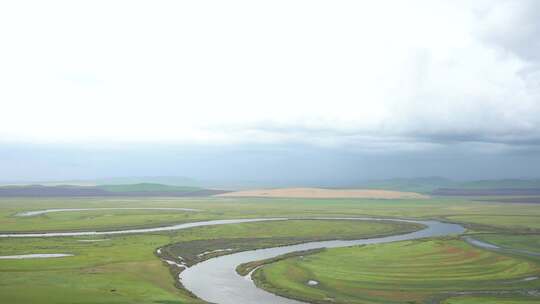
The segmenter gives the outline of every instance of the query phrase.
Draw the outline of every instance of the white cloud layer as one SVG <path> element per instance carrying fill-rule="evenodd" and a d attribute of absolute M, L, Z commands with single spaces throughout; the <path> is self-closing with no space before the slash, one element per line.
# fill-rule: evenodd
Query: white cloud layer
<path fill-rule="evenodd" d="M 133 142 L 206 143 L 293 142 L 328 145 L 408 147 L 415 142 L 420 147 L 458 141 L 484 142 L 511 145 L 536 143 L 540 138 L 540 55 L 540 21 L 538 1 L 286 1 L 5 1 L 0 4 L 0 142 Z"/>

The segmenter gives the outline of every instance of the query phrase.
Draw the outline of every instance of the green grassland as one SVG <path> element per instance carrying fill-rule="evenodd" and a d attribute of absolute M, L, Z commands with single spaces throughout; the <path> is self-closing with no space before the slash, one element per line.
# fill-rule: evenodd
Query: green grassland
<path fill-rule="evenodd" d="M 493 226 L 498 228 L 502 228 L 525 231 L 540 231 L 540 223 L 538 215 L 531 215 L 513 212 L 515 213 L 506 215 L 502 214 L 474 215 L 462 215 L 448 216 L 447 219 L 454 222 L 469 223 L 473 223 L 478 225 Z"/>
<path fill-rule="evenodd" d="M 389 244 L 381 244 L 366 246 L 330 249 L 311 255 L 286 259 L 266 266 L 256 271 L 254 275 L 258 286 L 282 295 L 316 303 L 425 303 L 428 299 L 439 297 L 443 293 L 462 292 L 512 290 L 540 287 L 538 280 L 527 282 L 521 280 L 525 278 L 538 275 L 540 271 L 540 266 L 534 262 L 475 248 L 460 240 L 453 239 L 408 241 Z M 320 282 L 315 287 L 307 284 L 310 279 Z"/>
<path fill-rule="evenodd" d="M 294 257 L 302 257 L 306 255 L 309 255 L 321 252 L 325 250 L 325 248 L 316 248 L 318 249 L 313 249 L 293 252 L 267 259 L 249 262 L 241 264 L 236 267 L 236 271 L 239 275 L 244 276 L 248 275 L 251 272 L 255 270 L 259 267 L 269 264 Z"/>
<path fill-rule="evenodd" d="M 490 234 L 477 236 L 475 238 L 506 248 L 511 248 L 521 250 L 525 250 L 540 254 L 540 235 L 507 235 Z"/>
<path fill-rule="evenodd" d="M 226 229 L 231 237 L 219 237 L 219 231 L 225 228 L 215 226 L 209 227 L 202 227 L 197 230 L 197 235 L 203 237 L 202 239 L 179 241 L 163 247 L 163 256 L 173 258 L 180 255 L 186 264 L 191 265 L 211 257 L 240 251 L 317 241 L 336 239 L 358 239 L 370 237 L 391 235 L 419 230 L 423 227 L 417 224 L 389 222 L 365 222 L 359 225 L 361 222 L 348 220 L 290 220 L 278 224 L 270 222 L 253 223 L 244 225 L 228 225 Z M 204 255 L 201 259 L 198 255 L 202 252 L 210 252 L 220 249 L 232 249 L 231 251 Z M 246 233 L 245 227 L 249 227 L 249 233 Z"/>
<path fill-rule="evenodd" d="M 266 199 L 244 198 L 240 199 L 222 198 L 139 198 L 128 197 L 124 198 L 0 198 L 0 226 L 2 231 L 34 231 L 81 230 L 90 229 L 94 230 L 117 229 L 121 227 L 155 226 L 192 221 L 229 218 L 280 217 L 300 217 L 337 216 L 341 217 L 366 216 L 446 219 L 463 223 L 471 228 L 480 229 L 485 228 L 489 229 L 498 228 L 520 232 L 539 231 L 540 205 L 530 204 L 515 204 L 476 202 L 462 198 L 458 199 L 435 198 L 428 200 L 380 200 L 358 199 Z M 17 212 L 53 208 L 109 208 L 111 207 L 168 207 L 201 209 L 201 212 L 139 211 L 135 210 L 67 212 L 52 213 L 31 217 L 20 217 L 14 216 Z"/>
<path fill-rule="evenodd" d="M 195 303 L 199 302 L 184 291 L 174 287 L 175 282 L 168 269 L 155 255 L 156 248 L 169 244 L 176 244 L 172 250 L 184 247 L 192 251 L 181 251 L 186 257 L 189 253 L 193 256 L 208 250 L 219 239 L 224 245 L 236 240 L 256 240 L 256 242 L 246 242 L 247 249 L 256 246 L 274 246 L 313 240 L 335 238 L 359 238 L 374 235 L 395 233 L 405 226 L 392 223 L 380 222 L 299 220 L 298 221 L 249 223 L 202 227 L 167 233 L 115 236 L 99 242 L 79 242 L 84 237 L 54 238 L 1 239 L 0 255 L 9 255 L 25 253 L 72 253 L 73 257 L 33 260 L 0 260 L 0 302 L 5 303 Z M 197 240 L 200 246 L 194 247 L 189 245 Z"/>
<path fill-rule="evenodd" d="M 0 303 L 201 303 L 183 290 L 176 288 L 170 271 L 154 252 L 158 248 L 163 248 L 164 256 L 185 256 L 190 264 L 202 260 L 196 256 L 202 252 L 234 247 L 235 251 L 316 240 L 340 238 L 359 238 L 407 231 L 415 227 L 376 222 L 304 220 L 300 221 L 251 223 L 195 228 L 181 231 L 113 236 L 99 242 L 79 242 L 89 237 L 0 239 L 0 255 L 39 253 L 72 253 L 73 257 L 36 260 L 0 260 Z M 5 232 L 100 230 L 157 226 L 196 221 L 218 219 L 272 217 L 304 218 L 315 217 L 347 217 L 366 216 L 449 220 L 463 223 L 474 237 L 496 244 L 538 251 L 540 228 L 540 205 L 476 202 L 463 198 L 435 198 L 427 200 L 311 199 L 202 198 L 134 197 L 115 197 L 111 198 L 0 198 L 0 231 Z M 201 209 L 200 212 L 143 210 L 105 210 L 50 213 L 31 217 L 15 217 L 18 212 L 56 208 L 113 208 L 135 208 L 164 207 Z M 490 253 L 485 260 L 469 260 L 472 273 L 476 267 L 491 267 L 488 261 L 500 256 L 509 264 L 526 274 L 538 260 L 520 255 L 507 257 L 498 253 Z M 491 297 L 471 295 L 457 298 L 455 303 L 488 303 Z M 401 260 L 400 251 L 396 249 L 382 252 L 381 257 L 387 257 L 389 265 L 397 265 Z M 421 298 L 444 289 L 436 286 L 418 292 L 412 284 L 407 292 Z M 485 250 L 471 247 L 453 239 L 456 247 L 484 254 Z M 486 280 L 467 282 L 482 282 L 487 287 L 497 280 L 486 275 Z M 499 288 L 522 288 L 523 284 L 517 286 L 505 284 Z M 363 265 L 357 264 L 352 270 L 361 273 Z M 435 268 L 425 267 L 425 272 L 432 273 Z M 230 252 L 207 255 L 204 259 Z M 449 256 L 441 256 L 440 261 L 449 260 Z M 498 267 L 505 263 L 494 263 Z"/>
<path fill-rule="evenodd" d="M 446 300 L 443 304 L 495 304 L 493 303 L 502 304 L 538 304 L 538 299 L 523 298 L 518 296 L 508 297 L 492 297 L 464 296 L 462 297 L 456 297 Z"/>
<path fill-rule="evenodd" d="M 199 214 L 190 212 L 171 210 L 111 210 L 105 211 L 93 210 L 91 211 L 65 212 L 55 212 L 37 216 L 29 217 L 16 217 L 6 218 L 2 220 L 2 227 L 6 227 L 4 231 L 20 232 L 37 231 L 64 231 L 87 230 L 97 231 L 106 230 L 115 230 L 125 228 L 151 227 L 209 219 L 209 215 Z"/>
<path fill-rule="evenodd" d="M 61 231 L 84 230 L 107 230 L 131 227 L 144 227 L 157 226 L 216 218 L 219 217 L 211 212 L 193 212 L 169 210 L 108 210 L 65 212 L 55 212 L 34 216 L 24 217 L 16 216 L 18 212 L 34 210 L 72 208 L 145 208 L 150 207 L 197 208 L 198 199 L 166 198 L 135 198 L 127 197 L 125 198 L 5 198 L 0 199 L 0 226 L 2 231 L 24 232 L 33 231 Z"/>

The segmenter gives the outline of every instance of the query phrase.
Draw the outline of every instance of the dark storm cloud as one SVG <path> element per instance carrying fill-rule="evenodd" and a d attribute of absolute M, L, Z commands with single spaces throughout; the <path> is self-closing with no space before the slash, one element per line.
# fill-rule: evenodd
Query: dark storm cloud
<path fill-rule="evenodd" d="M 0 166 L 2 170 L 0 182 L 91 179 L 113 177 L 162 176 L 183 176 L 217 186 L 296 186 L 308 185 L 329 186 L 353 186 L 365 180 L 401 177 L 437 176 L 459 179 L 483 179 L 537 177 L 540 170 L 540 153 L 531 151 L 500 151 L 496 153 L 488 153 L 474 149 L 468 144 L 450 146 L 434 150 L 394 152 L 390 153 L 354 150 L 345 148 L 327 148 L 296 144 L 278 145 L 202 146 L 127 146 L 111 148 L 84 148 L 32 145 L 3 146 L 0 150 Z"/>
<path fill-rule="evenodd" d="M 399 145 L 419 143 L 442 145 L 450 145 L 464 143 L 475 143 L 498 144 L 518 148 L 526 148 L 540 145 L 540 130 L 529 126 L 525 127 L 505 128 L 496 130 L 486 129 L 480 130 L 473 127 L 463 130 L 442 129 L 442 130 L 418 127 L 412 130 L 405 132 L 381 129 L 372 131 L 360 130 L 352 128 L 348 130 L 341 130 L 330 127 L 310 127 L 298 125 L 278 125 L 270 123 L 252 125 L 247 131 L 256 134 L 273 134 L 285 138 L 289 138 L 291 142 L 302 142 L 302 139 L 306 139 L 304 143 L 317 143 L 323 146 L 329 146 L 343 144 L 349 147 L 363 148 L 393 146 L 399 149 Z M 419 145 L 419 150 L 423 146 Z"/>

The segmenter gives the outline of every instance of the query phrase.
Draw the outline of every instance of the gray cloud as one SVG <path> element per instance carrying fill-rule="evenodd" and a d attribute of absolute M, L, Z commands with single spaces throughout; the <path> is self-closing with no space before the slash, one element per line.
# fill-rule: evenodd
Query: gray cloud
<path fill-rule="evenodd" d="M 183 176 L 210 183 L 224 185 L 306 185 L 351 186 L 368 179 L 428 176 L 440 176 L 458 179 L 483 179 L 537 177 L 540 170 L 540 153 L 528 151 L 501 151 L 497 153 L 487 153 L 480 147 L 470 144 L 461 144 L 435 150 L 413 151 L 403 151 L 399 153 L 378 153 L 364 152 L 346 148 L 328 148 L 289 144 L 282 145 L 188 146 L 127 146 L 112 148 L 85 148 L 33 145 L 2 146 L 0 152 L 1 182 L 22 180 L 27 181 L 85 179 L 108 177 L 149 176 Z"/>
<path fill-rule="evenodd" d="M 487 6 L 477 11 L 477 15 L 479 23 L 479 34 L 486 42 L 502 48 L 508 52 L 513 53 L 526 60 L 536 64 L 540 61 L 540 29 L 540 1 L 532 0 L 512 1 L 506 0 L 504 1 L 492 1 Z"/>
<path fill-rule="evenodd" d="M 92 176 L 129 175 L 185 175 L 203 178 L 224 178 L 229 174 L 238 179 L 277 178 L 352 180 L 365 177 L 388 177 L 406 175 L 439 175 L 459 176 L 458 168 L 468 168 L 462 176 L 529 176 L 537 169 L 540 140 L 540 1 L 447 1 L 418 1 L 424 9 L 399 1 L 345 1 L 338 5 L 314 1 L 274 1 L 270 4 L 253 4 L 252 9 L 216 2 L 217 10 L 209 11 L 205 5 L 171 1 L 158 8 L 146 2 L 116 1 L 105 8 L 100 4 L 44 4 L 36 0 L 36 10 L 29 11 L 26 5 L 0 3 L 0 37 L 8 47 L 0 49 L 0 71 L 2 110 L 0 114 L 0 152 L 4 178 Z M 134 14 L 122 14 L 128 6 Z M 149 22 L 141 24 L 141 15 Z"/>

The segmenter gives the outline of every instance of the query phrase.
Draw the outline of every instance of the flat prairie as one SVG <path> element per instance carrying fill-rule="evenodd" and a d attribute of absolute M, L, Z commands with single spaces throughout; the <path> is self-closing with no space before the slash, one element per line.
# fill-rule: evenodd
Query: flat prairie
<path fill-rule="evenodd" d="M 314 188 L 277 188 L 275 189 L 262 189 L 231 192 L 215 195 L 221 197 L 250 197 L 291 198 L 357 198 L 380 199 L 428 199 L 429 196 L 413 192 L 392 191 L 388 190 L 368 189 L 336 189 Z"/>

